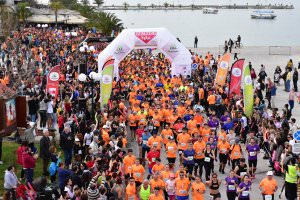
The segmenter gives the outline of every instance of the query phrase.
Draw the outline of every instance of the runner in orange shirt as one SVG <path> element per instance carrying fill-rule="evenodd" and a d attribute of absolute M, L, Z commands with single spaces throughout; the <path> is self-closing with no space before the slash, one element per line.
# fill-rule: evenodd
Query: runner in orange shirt
<path fill-rule="evenodd" d="M 167 155 L 168 163 L 172 165 L 172 167 L 171 165 L 172 168 L 175 163 L 177 155 L 176 152 L 177 154 L 177 146 L 175 142 L 173 137 L 171 137 L 173 136 L 169 137 L 169 140 L 167 144 L 166 145 L 166 151 Z"/>
<path fill-rule="evenodd" d="M 136 187 L 138 187 L 142 184 L 144 177 L 145 171 L 144 167 L 140 164 L 140 159 L 137 159 L 134 165 L 132 165 L 131 173 L 135 180 Z"/>
<path fill-rule="evenodd" d="M 157 158 L 156 161 L 157 162 L 153 165 L 152 170 L 153 174 L 158 173 L 159 173 L 164 169 L 164 165 L 161 163 L 161 159 L 159 158 Z"/>
<path fill-rule="evenodd" d="M 137 200 L 137 195 L 135 181 L 133 177 L 130 177 L 129 183 L 126 188 L 126 200 Z"/>
<path fill-rule="evenodd" d="M 202 180 L 202 176 L 204 164 L 204 160 L 205 154 L 204 156 L 204 151 L 206 147 L 206 143 L 203 140 L 202 136 L 200 134 L 198 137 L 198 141 L 195 142 L 193 146 L 193 148 L 195 151 L 195 160 L 196 166 L 195 164 L 194 171 L 196 177 L 198 174 L 198 167 L 199 169 L 199 175 Z"/>
<path fill-rule="evenodd" d="M 160 192 L 160 188 L 159 187 L 155 187 L 154 190 L 154 194 L 151 194 L 149 198 L 149 200 L 164 200 L 164 197 L 160 194 L 159 190 Z"/>
<path fill-rule="evenodd" d="M 188 143 L 190 142 L 191 136 L 187 133 L 187 129 L 185 128 L 183 128 L 182 131 L 182 133 L 179 133 L 177 136 L 178 147 L 179 153 L 180 158 L 181 156 L 181 155 L 185 149 L 186 150 L 188 147 Z M 182 159 L 180 159 L 181 161 L 182 163 Z"/>
<path fill-rule="evenodd" d="M 160 151 L 163 143 L 163 140 L 161 136 L 157 136 L 157 135 L 156 131 L 153 131 L 152 135 L 148 140 L 147 144 L 149 148 L 153 148 L 151 147 L 156 146 L 158 151 Z"/>
<path fill-rule="evenodd" d="M 229 149 L 230 151 L 230 146 L 225 137 L 224 139 L 219 142 L 217 146 L 218 149 L 220 153 L 219 154 L 220 165 L 219 172 L 225 173 L 224 170 L 228 159 Z"/>
<path fill-rule="evenodd" d="M 132 169 L 132 165 L 134 165 L 136 161 L 136 157 L 133 154 L 133 153 L 132 149 L 128 149 L 128 155 L 124 157 L 123 162 L 125 174 L 125 178 L 128 179 L 130 175 Z"/>
<path fill-rule="evenodd" d="M 167 125 L 169 124 L 165 125 L 165 129 L 162 130 L 161 135 L 163 139 L 164 144 L 166 145 L 168 141 L 169 137 L 173 136 L 173 131 L 171 130 L 169 125 Z"/>
<path fill-rule="evenodd" d="M 159 188 L 159 192 L 161 196 L 165 195 L 163 194 L 163 190 L 165 190 L 165 185 L 164 181 L 160 179 L 158 174 L 153 174 L 153 178 L 150 180 L 151 192 L 152 193 L 154 192 L 154 188 Z"/>
<path fill-rule="evenodd" d="M 189 179 L 185 177 L 185 175 L 183 171 L 180 171 L 179 176 L 180 177 L 175 180 L 175 188 L 177 200 L 188 200 L 189 198 L 190 183 Z"/>
<path fill-rule="evenodd" d="M 231 145 L 230 150 L 231 151 L 230 156 L 231 161 L 232 165 L 232 170 L 236 169 L 235 168 L 235 166 L 237 166 L 241 157 L 242 157 L 242 149 L 238 139 L 236 139 L 235 142 L 235 144 Z"/>
<path fill-rule="evenodd" d="M 131 113 L 128 117 L 128 121 L 129 121 L 128 123 L 130 127 L 131 138 L 135 138 L 135 132 L 137 128 L 137 120 L 138 122 L 137 112 L 135 111 L 134 110 L 132 115 Z"/>

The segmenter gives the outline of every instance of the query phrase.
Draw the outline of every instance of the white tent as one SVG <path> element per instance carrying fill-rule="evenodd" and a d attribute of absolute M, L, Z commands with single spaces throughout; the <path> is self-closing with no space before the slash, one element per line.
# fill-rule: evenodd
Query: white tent
<path fill-rule="evenodd" d="M 184 76 L 191 75 L 191 69 L 192 57 L 189 51 L 165 28 L 146 28 L 142 29 L 126 29 L 124 30 L 99 54 L 98 59 L 98 70 L 100 74 L 102 72 L 102 68 L 106 60 L 111 56 L 114 60 L 114 76 L 118 77 L 119 72 L 118 67 L 119 63 L 134 49 L 156 48 L 164 54 L 171 62 L 172 66 L 171 71 L 172 75 L 180 75 L 180 74 Z"/>

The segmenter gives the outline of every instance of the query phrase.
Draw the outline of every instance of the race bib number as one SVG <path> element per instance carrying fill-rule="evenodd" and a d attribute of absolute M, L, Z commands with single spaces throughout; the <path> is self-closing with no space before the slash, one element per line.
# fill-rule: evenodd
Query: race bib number
<path fill-rule="evenodd" d="M 223 153 L 226 153 L 226 149 L 221 149 L 222 154 Z"/>
<path fill-rule="evenodd" d="M 174 147 L 168 147 L 168 151 L 173 151 L 174 149 Z"/>
<path fill-rule="evenodd" d="M 179 154 L 182 154 L 182 151 L 179 151 Z"/>
<path fill-rule="evenodd" d="M 147 140 L 143 140 L 143 144 L 146 145 L 147 145 Z"/>
<path fill-rule="evenodd" d="M 156 160 L 156 158 L 152 158 L 152 162 L 155 162 Z"/>
<path fill-rule="evenodd" d="M 129 195 L 128 200 L 135 200 L 135 196 L 130 196 Z"/>
<path fill-rule="evenodd" d="M 242 194 L 243 197 L 247 197 L 249 195 L 249 191 L 243 191 Z"/>
<path fill-rule="evenodd" d="M 137 172 L 135 173 L 136 177 L 140 178 L 141 177 L 141 173 Z"/>
<path fill-rule="evenodd" d="M 158 142 L 153 142 L 153 145 L 156 146 L 158 145 Z"/>
<path fill-rule="evenodd" d="M 181 143 L 181 146 L 184 147 L 186 146 L 186 143 Z"/>
<path fill-rule="evenodd" d="M 272 200 L 272 195 L 264 195 L 265 200 Z"/>
<path fill-rule="evenodd" d="M 188 156 L 188 160 L 191 161 L 195 158 L 192 156 Z"/>
<path fill-rule="evenodd" d="M 82 154 L 82 150 L 79 150 L 78 153 L 80 156 Z"/>
<path fill-rule="evenodd" d="M 204 160 L 206 162 L 210 162 L 211 158 L 209 157 L 205 157 Z"/>
<path fill-rule="evenodd" d="M 249 155 L 252 156 L 256 156 L 256 152 L 250 152 Z"/>
<path fill-rule="evenodd" d="M 184 194 L 186 194 L 186 190 L 180 190 L 179 193 L 183 195 Z"/>
<path fill-rule="evenodd" d="M 239 156 L 239 152 L 234 152 L 234 156 L 237 156 L 235 157 Z"/>
<path fill-rule="evenodd" d="M 228 185 L 228 190 L 233 191 L 236 189 L 234 185 Z"/>
<path fill-rule="evenodd" d="M 214 200 L 214 196 L 210 195 L 209 196 L 209 200 Z"/>
<path fill-rule="evenodd" d="M 246 172 L 240 172 L 240 176 L 242 177 L 248 173 Z"/>
<path fill-rule="evenodd" d="M 202 152 L 198 152 L 197 155 L 198 156 L 202 156 Z"/>

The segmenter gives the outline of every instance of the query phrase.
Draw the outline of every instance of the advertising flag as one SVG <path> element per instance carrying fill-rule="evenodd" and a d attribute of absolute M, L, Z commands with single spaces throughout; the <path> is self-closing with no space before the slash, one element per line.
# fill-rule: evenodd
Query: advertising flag
<path fill-rule="evenodd" d="M 253 111 L 254 98 L 252 81 L 251 77 L 250 70 L 249 66 L 246 66 L 244 70 L 244 89 L 243 94 L 244 92 L 244 111 L 247 117 L 250 117 L 252 115 Z"/>
<path fill-rule="evenodd" d="M 107 104 L 108 104 L 108 99 L 109 101 L 112 90 L 112 86 L 114 70 L 114 60 L 111 55 L 104 64 L 102 70 L 101 90 L 101 107 L 102 107 Z"/>
<path fill-rule="evenodd" d="M 231 58 L 230 54 L 226 53 L 228 54 L 223 55 L 221 59 L 219 65 L 218 63 L 218 68 L 216 77 L 215 82 L 216 85 L 224 86 L 226 81 L 227 74 L 229 66 L 230 58 Z"/>
<path fill-rule="evenodd" d="M 230 85 L 229 94 L 229 98 L 233 97 L 235 95 L 241 96 L 241 84 L 243 69 L 244 61 L 246 60 L 242 59 L 239 59 L 232 65 L 230 79 Z"/>
<path fill-rule="evenodd" d="M 60 66 L 58 65 L 56 66 L 54 66 L 50 71 L 47 77 L 47 81 L 46 92 L 55 97 L 59 96 L 58 95 L 59 89 L 60 73 Z"/>

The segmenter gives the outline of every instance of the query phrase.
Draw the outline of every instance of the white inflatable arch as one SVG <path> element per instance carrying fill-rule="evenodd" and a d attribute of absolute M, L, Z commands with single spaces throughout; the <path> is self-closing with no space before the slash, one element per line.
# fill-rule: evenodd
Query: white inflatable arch
<path fill-rule="evenodd" d="M 119 72 L 118 65 L 133 49 L 137 49 L 156 48 L 166 56 L 171 62 L 171 71 L 172 75 L 182 75 L 184 76 L 191 75 L 191 69 L 192 57 L 190 53 L 186 47 L 181 43 L 165 28 L 144 28 L 142 29 L 125 29 L 99 54 L 98 59 L 98 70 L 100 74 L 102 72 L 102 68 L 107 59 L 111 57 L 114 59 L 114 77 L 119 77 Z"/>

